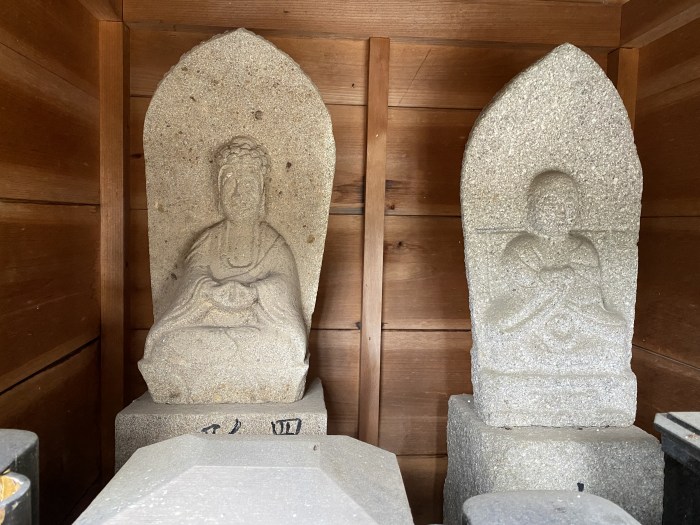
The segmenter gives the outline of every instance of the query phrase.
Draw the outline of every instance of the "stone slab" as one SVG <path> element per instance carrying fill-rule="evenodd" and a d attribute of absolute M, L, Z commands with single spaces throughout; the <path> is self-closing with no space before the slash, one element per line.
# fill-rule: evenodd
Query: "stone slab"
<path fill-rule="evenodd" d="M 474 496 L 486 493 L 519 490 L 552 490 L 583 491 L 609 500 L 621 507 L 644 525 L 661 524 L 664 461 L 660 445 L 656 438 L 636 427 L 584 428 L 509 427 L 503 428 L 489 426 L 478 417 L 472 396 L 458 395 L 449 399 L 447 436 L 448 454 L 448 469 L 444 492 L 444 525 L 459 525 L 464 502 Z"/>
<path fill-rule="evenodd" d="M 464 503 L 462 525 L 608 525 L 612 524 L 623 525 L 639 525 L 639 522 L 618 506 L 608 500 L 591 494 L 568 491 L 556 491 L 524 490 L 483 494 L 471 498 Z"/>
<path fill-rule="evenodd" d="M 572 45 L 564 43 L 511 80 L 484 109 L 474 125 L 467 144 L 462 167 L 461 195 L 465 256 L 473 330 L 472 373 L 475 401 L 480 418 L 492 426 L 627 426 L 633 423 L 636 410 L 636 379 L 630 367 L 637 275 L 637 247 L 641 205 L 642 173 L 627 112 L 615 88 L 599 65 L 586 53 Z"/>
<path fill-rule="evenodd" d="M 239 436 L 192 434 L 171 439 L 138 450 L 77 520 L 78 524 L 98 523 L 123 524 L 143 523 L 156 524 L 185 523 L 338 524 L 372 524 L 401 525 L 413 523 L 407 498 L 395 455 L 347 436 L 299 436 L 293 439 L 280 439 L 267 436 Z"/>
<path fill-rule="evenodd" d="M 227 404 L 201 405 L 171 405 L 154 402 L 148 392 L 134 401 L 117 415 L 115 425 L 116 442 L 115 467 L 117 472 L 137 449 L 174 437 L 190 433 L 246 435 L 274 435 L 279 437 L 294 435 L 324 435 L 327 431 L 327 413 L 320 379 L 316 379 L 310 385 L 301 400 L 291 403 Z"/>

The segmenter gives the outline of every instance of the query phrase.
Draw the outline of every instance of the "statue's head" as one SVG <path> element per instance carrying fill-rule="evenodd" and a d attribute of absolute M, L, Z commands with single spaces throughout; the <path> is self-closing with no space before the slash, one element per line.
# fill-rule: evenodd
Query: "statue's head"
<path fill-rule="evenodd" d="M 532 181 L 528 189 L 527 200 L 528 224 L 535 233 L 547 236 L 562 235 L 571 230 L 578 216 L 579 210 L 579 201 L 577 185 L 572 177 L 559 171 L 548 171 L 537 175 Z"/>
<path fill-rule="evenodd" d="M 225 216 L 230 219 L 241 218 L 262 218 L 265 213 L 265 202 L 264 181 L 270 170 L 270 158 L 265 149 L 253 139 L 247 136 L 237 136 L 221 147 L 216 154 L 216 161 L 219 166 L 217 180 L 220 205 Z"/>

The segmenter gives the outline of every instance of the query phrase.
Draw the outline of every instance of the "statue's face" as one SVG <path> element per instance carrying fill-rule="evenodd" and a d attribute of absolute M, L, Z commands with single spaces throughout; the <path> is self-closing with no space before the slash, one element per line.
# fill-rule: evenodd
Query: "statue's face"
<path fill-rule="evenodd" d="M 532 229 L 537 233 L 550 236 L 567 234 L 573 227 L 578 215 L 579 206 L 576 189 L 566 185 L 556 186 L 543 191 L 529 201 L 528 218 Z"/>
<path fill-rule="evenodd" d="M 263 174 L 259 162 L 254 159 L 246 158 L 239 158 L 221 168 L 221 181 L 220 198 L 223 211 L 227 218 L 233 220 L 237 218 L 247 218 L 260 217 L 264 195 L 262 186 Z"/>

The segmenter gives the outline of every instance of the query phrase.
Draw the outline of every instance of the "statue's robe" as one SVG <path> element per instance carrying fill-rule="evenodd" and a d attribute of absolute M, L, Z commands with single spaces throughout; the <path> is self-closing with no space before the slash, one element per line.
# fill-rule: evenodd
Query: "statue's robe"
<path fill-rule="evenodd" d="M 236 234 L 233 224 L 224 220 L 205 230 L 194 243 L 185 262 L 185 274 L 175 299 L 168 309 L 154 325 L 147 337 L 144 356 L 138 365 L 156 402 L 184 403 L 295 401 L 301 397 L 308 367 L 307 346 L 307 330 L 302 315 L 299 280 L 293 255 L 284 238 L 264 221 L 253 226 L 253 235 L 241 236 Z M 199 370 L 202 374 L 178 373 L 180 368 Z"/>

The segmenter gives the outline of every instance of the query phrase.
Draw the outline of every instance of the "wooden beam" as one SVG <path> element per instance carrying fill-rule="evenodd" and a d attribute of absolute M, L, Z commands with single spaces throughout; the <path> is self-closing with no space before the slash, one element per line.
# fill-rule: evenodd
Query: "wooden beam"
<path fill-rule="evenodd" d="M 128 118 L 128 34 L 123 22 L 102 21 L 100 25 L 100 172 L 101 200 L 101 359 L 101 420 L 102 474 L 103 480 L 109 479 L 114 471 L 114 418 L 123 407 L 124 369 L 124 354 L 126 331 L 125 290 L 126 244 L 126 180 L 128 137 L 126 130 Z"/>
<path fill-rule="evenodd" d="M 633 48 L 620 48 L 610 53 L 608 60 L 608 74 L 610 78 L 615 85 L 620 95 L 627 110 L 632 128 L 634 128 L 637 96 L 639 61 L 639 49 Z"/>
<path fill-rule="evenodd" d="M 360 364 L 359 436 L 362 441 L 377 445 L 379 436 L 379 399 L 380 389 L 382 297 L 384 225 L 386 164 L 388 113 L 389 65 L 390 40 L 386 38 L 370 38 L 367 121 L 367 149 L 365 207 L 362 309 Z"/>
<path fill-rule="evenodd" d="M 622 6 L 622 13 L 620 31 L 620 45 L 626 47 L 642 47 L 696 19 L 700 18 L 700 2 L 696 0 L 632 0 Z"/>
<path fill-rule="evenodd" d="M 438 40 L 556 44 L 567 42 L 580 46 L 619 47 L 620 5 L 561 2 L 545 2 L 538 0 L 399 0 L 386 1 L 366 0 L 326 0 L 320 8 L 317 0 L 299 0 L 283 2 L 276 0 L 199 0 L 124 0 L 124 20 L 130 24 L 146 24 L 164 27 L 176 25 L 226 28 L 245 27 L 256 30 L 272 30 L 367 37 L 378 35 L 393 38 L 426 38 Z"/>
<path fill-rule="evenodd" d="M 79 0 L 82 5 L 98 20 L 103 21 L 122 21 L 122 0 Z"/>

